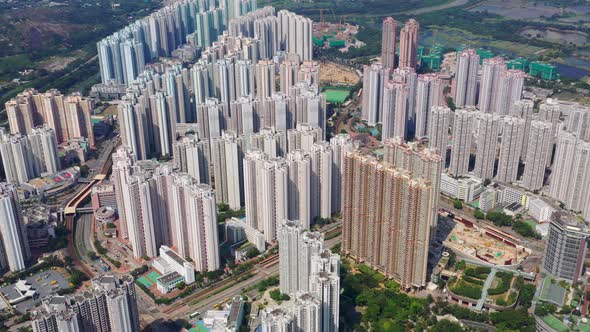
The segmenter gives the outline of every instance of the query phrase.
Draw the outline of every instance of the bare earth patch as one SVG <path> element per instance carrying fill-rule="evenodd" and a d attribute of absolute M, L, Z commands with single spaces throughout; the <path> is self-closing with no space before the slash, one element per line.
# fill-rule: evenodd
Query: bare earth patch
<path fill-rule="evenodd" d="M 326 62 L 321 64 L 320 69 L 320 82 L 323 84 L 336 84 L 353 85 L 357 83 L 360 79 L 358 75 L 354 69 L 331 62 Z"/>
<path fill-rule="evenodd" d="M 71 63 L 84 55 L 84 51 L 77 51 L 70 56 L 53 56 L 39 63 L 39 68 L 47 70 L 51 72 L 62 70 L 64 69 Z"/>

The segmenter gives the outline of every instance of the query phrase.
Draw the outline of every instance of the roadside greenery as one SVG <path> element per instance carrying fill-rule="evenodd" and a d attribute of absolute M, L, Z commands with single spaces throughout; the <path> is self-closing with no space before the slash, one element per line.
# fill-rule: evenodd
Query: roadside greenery
<path fill-rule="evenodd" d="M 448 321 L 437 322 L 435 315 L 441 316 L 447 314 L 452 315 L 459 319 L 475 321 L 493 326 L 500 331 L 512 331 L 533 332 L 535 325 L 534 320 L 524 308 L 506 310 L 502 312 L 489 314 L 485 312 L 479 313 L 444 301 L 436 302 L 430 297 L 424 298 L 415 298 L 400 292 L 398 284 L 392 280 L 385 280 L 384 276 L 364 265 L 354 265 L 347 260 L 343 260 L 341 270 L 342 291 L 341 300 L 341 318 L 343 322 L 342 328 L 346 330 L 367 331 L 463 331 Z M 489 268 L 467 268 L 471 274 L 482 276 L 485 272 L 489 273 Z M 519 284 L 518 278 L 515 286 L 521 285 L 525 292 L 535 291 L 528 286 Z M 525 298 L 523 307 L 530 305 Z"/>
<path fill-rule="evenodd" d="M 275 289 L 269 292 L 270 297 L 274 300 L 279 304 L 284 301 L 287 301 L 291 298 L 286 294 L 281 293 L 279 289 Z"/>

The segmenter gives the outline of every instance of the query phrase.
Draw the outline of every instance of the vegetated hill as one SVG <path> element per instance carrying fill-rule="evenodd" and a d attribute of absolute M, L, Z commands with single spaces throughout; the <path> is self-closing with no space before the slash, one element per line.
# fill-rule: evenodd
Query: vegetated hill
<path fill-rule="evenodd" d="M 144 16 L 161 5 L 159 0 L 121 0 L 117 1 L 101 0 L 86 1 L 76 0 L 39 1 L 35 0 L 17 0 L 9 3 L 0 2 L 0 57 L 24 54 L 34 61 L 50 56 L 78 49 L 103 37 L 124 26 L 138 16 Z"/>

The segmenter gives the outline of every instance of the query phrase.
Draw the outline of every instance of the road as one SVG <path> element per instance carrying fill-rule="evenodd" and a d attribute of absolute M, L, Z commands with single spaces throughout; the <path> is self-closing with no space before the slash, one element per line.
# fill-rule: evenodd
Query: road
<path fill-rule="evenodd" d="M 99 271 L 101 268 L 100 264 L 96 261 L 90 260 L 86 254 L 89 251 L 94 251 L 93 246 L 91 242 L 93 231 L 93 215 L 89 214 L 80 214 L 75 221 L 76 225 L 75 234 L 75 247 L 77 252 L 82 260 L 83 261 L 90 266 L 91 266 L 94 272 Z"/>
<path fill-rule="evenodd" d="M 195 311 L 204 312 L 212 309 L 215 304 L 220 302 L 227 298 L 230 298 L 242 292 L 242 290 L 253 286 L 265 279 L 273 276 L 277 276 L 279 271 L 279 265 L 278 263 L 267 268 L 259 268 L 258 272 L 252 277 L 248 279 L 199 302 L 194 306 L 187 306 L 185 310 L 178 310 L 174 312 L 175 318 L 184 318 L 183 315 L 185 316 Z M 325 241 L 325 245 L 327 248 L 331 248 L 340 241 L 340 236 Z"/>
<path fill-rule="evenodd" d="M 189 297 L 179 300 L 174 304 L 167 307 L 160 306 L 156 307 L 153 302 L 147 299 L 143 299 L 139 302 L 142 324 L 144 326 L 152 324 L 150 327 L 154 332 L 159 330 L 158 324 L 161 319 L 187 319 L 188 315 L 196 311 L 203 312 L 213 309 L 214 305 L 241 293 L 245 289 L 252 287 L 256 285 L 263 280 L 273 276 L 277 276 L 279 271 L 278 260 L 276 264 L 265 268 L 258 265 L 254 271 L 254 276 L 243 281 L 235 284 L 213 295 L 210 295 L 212 288 L 202 290 Z M 325 248 L 331 248 L 340 241 L 340 236 L 325 241 Z M 219 283 L 212 289 L 223 289 L 228 283 L 234 281 L 228 281 Z M 193 306 L 189 303 L 197 301 Z M 147 297 L 141 291 L 142 297 Z"/>
<path fill-rule="evenodd" d="M 454 0 L 454 1 L 444 4 L 428 7 L 420 8 L 418 9 L 401 12 L 395 13 L 398 14 L 415 15 L 419 15 L 423 14 L 437 11 L 451 8 L 465 5 L 470 1 L 468 0 Z"/>
<path fill-rule="evenodd" d="M 79 237 L 77 240 L 77 235 L 89 240 L 90 236 L 85 236 L 89 230 L 84 231 L 83 227 L 79 232 L 76 223 L 77 219 L 75 213 L 66 215 L 66 228 L 68 231 L 68 245 L 67 250 L 75 265 L 79 267 L 88 277 L 93 277 L 96 273 L 91 266 L 95 263 L 89 264 L 86 260 L 87 258 L 84 252 L 80 252 L 80 247 Z M 109 171 L 112 152 L 121 139 L 111 134 L 111 139 L 105 142 L 105 146 L 101 150 L 100 155 L 92 169 L 102 175 L 106 175 Z M 73 194 L 66 202 L 64 212 L 69 213 L 67 208 L 76 208 L 81 200 L 80 198 L 90 194 L 93 185 L 101 181 L 94 180 L 82 189 Z M 92 225 L 88 226 L 91 230 Z"/>

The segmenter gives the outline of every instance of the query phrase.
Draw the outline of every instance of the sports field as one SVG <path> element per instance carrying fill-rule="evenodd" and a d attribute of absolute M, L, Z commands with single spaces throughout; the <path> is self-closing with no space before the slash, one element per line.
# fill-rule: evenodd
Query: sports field
<path fill-rule="evenodd" d="M 348 97 L 350 93 L 350 89 L 344 88 L 334 88 L 330 87 L 332 88 L 328 88 L 323 92 L 326 94 L 326 98 L 327 102 L 334 103 L 344 103 Z"/>
<path fill-rule="evenodd" d="M 149 279 L 144 276 L 140 276 L 142 277 L 137 278 L 136 282 L 137 282 L 146 287 L 146 288 L 150 288 L 153 284 Z"/>
<path fill-rule="evenodd" d="M 141 284 L 147 288 L 149 288 L 155 284 L 156 284 L 157 280 L 160 276 L 160 274 L 154 271 L 150 271 L 147 275 L 139 277 L 136 281 L 137 282 Z"/>
<path fill-rule="evenodd" d="M 154 271 L 150 272 L 147 275 L 148 278 L 155 283 L 156 283 L 156 281 L 160 276 L 160 274 Z"/>

